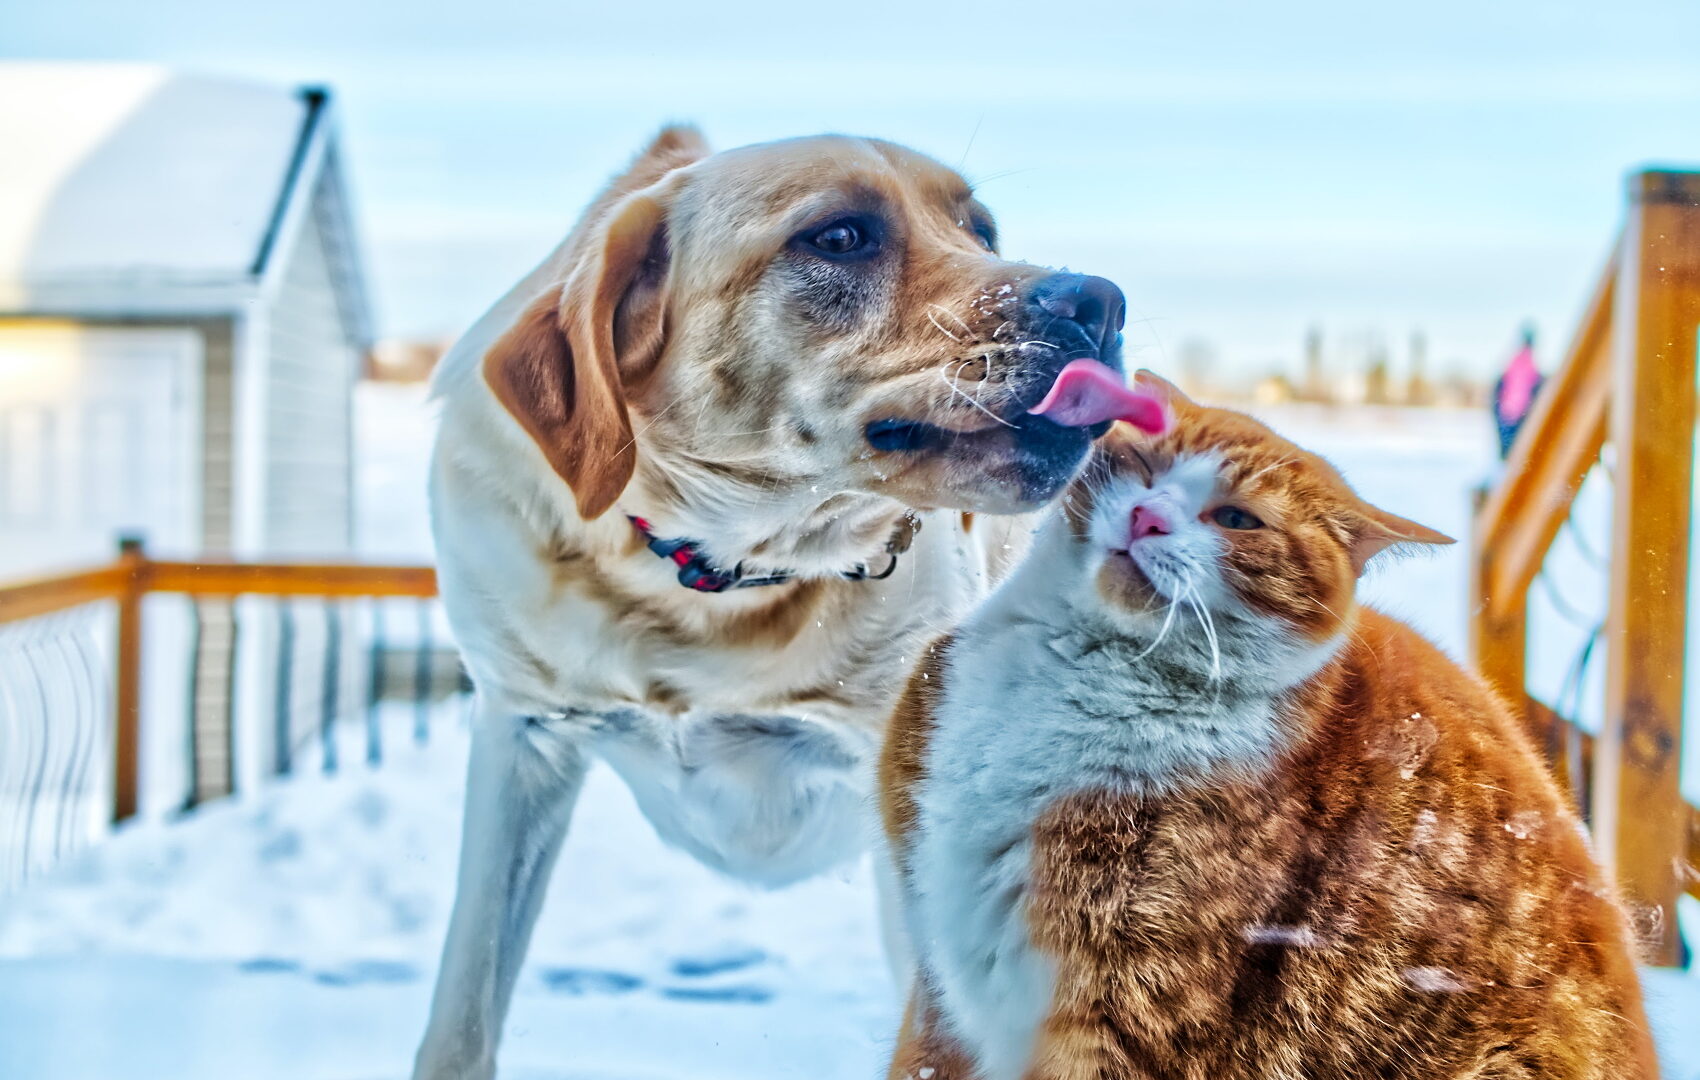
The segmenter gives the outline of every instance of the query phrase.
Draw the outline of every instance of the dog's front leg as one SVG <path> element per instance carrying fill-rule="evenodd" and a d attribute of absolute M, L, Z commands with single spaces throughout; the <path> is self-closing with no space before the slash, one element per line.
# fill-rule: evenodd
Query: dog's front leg
<path fill-rule="evenodd" d="M 430 1021 L 415 1064 L 414 1080 L 486 1080 L 493 1075 L 503 1020 L 585 772 L 585 756 L 577 739 L 544 720 L 501 713 L 479 704 L 470 759 L 456 898 L 432 1005 Z"/>

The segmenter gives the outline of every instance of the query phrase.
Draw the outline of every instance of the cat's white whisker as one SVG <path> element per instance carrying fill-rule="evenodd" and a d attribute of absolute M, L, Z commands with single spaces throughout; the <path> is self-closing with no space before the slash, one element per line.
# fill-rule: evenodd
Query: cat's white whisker
<path fill-rule="evenodd" d="M 1165 618 L 1152 642 L 1143 650 L 1131 658 L 1135 661 L 1143 659 L 1157 649 L 1165 640 L 1174 622 L 1179 601 L 1171 598 L 1166 608 Z"/>
<path fill-rule="evenodd" d="M 1186 598 L 1198 618 L 1210 649 L 1212 664 L 1211 681 L 1220 682 L 1222 675 L 1221 653 L 1219 640 L 1212 616 L 1189 581 Z"/>
<path fill-rule="evenodd" d="M 1239 482 L 1242 487 L 1249 485 L 1266 474 L 1277 469 L 1293 463 L 1300 459 L 1296 457 L 1287 457 L 1261 469 Z"/>

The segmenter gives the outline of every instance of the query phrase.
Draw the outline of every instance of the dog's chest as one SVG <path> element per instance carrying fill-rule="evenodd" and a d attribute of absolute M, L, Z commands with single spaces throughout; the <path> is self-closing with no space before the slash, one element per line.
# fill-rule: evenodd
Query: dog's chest
<path fill-rule="evenodd" d="M 860 727 L 778 712 L 699 712 L 659 715 L 630 710 L 599 716 L 589 746 L 620 774 L 662 839 L 708 865 L 740 879 L 775 887 L 806 878 L 862 851 L 865 841 L 864 814 L 876 746 L 873 734 Z"/>
<path fill-rule="evenodd" d="M 535 738 L 573 744 L 604 759 L 619 772 L 662 837 L 712 866 L 746 880 L 775 885 L 806 877 L 862 850 L 874 752 L 893 703 L 926 640 L 960 616 L 985 589 L 984 564 L 945 521 L 923 531 L 890 578 L 713 596 L 694 596 L 670 582 L 664 560 L 638 559 L 618 566 L 550 566 L 516 557 L 531 545 L 505 550 L 485 536 L 480 559 L 445 560 L 443 582 L 464 653 L 487 709 L 529 719 Z M 808 600 L 813 604 L 766 603 L 769 597 Z"/>

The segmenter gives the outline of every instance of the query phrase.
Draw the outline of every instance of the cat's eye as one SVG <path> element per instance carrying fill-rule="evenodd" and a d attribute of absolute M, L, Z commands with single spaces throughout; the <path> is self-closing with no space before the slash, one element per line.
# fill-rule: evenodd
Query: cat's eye
<path fill-rule="evenodd" d="M 1218 525 L 1229 530 L 1254 530 L 1265 526 L 1263 521 L 1244 509 L 1229 505 L 1224 505 L 1211 512 L 1211 519 Z"/>

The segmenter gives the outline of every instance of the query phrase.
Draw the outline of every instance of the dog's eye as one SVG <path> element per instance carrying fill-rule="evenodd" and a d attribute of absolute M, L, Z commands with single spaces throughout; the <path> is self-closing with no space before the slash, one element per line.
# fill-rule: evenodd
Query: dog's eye
<path fill-rule="evenodd" d="M 837 221 L 819 230 L 809 236 L 807 241 L 810 246 L 823 253 L 835 256 L 850 255 L 867 251 L 871 246 L 871 239 L 866 229 L 854 221 Z"/>
<path fill-rule="evenodd" d="M 973 233 L 988 252 L 997 253 L 997 237 L 995 227 L 985 220 L 975 220 L 970 223 Z"/>
<path fill-rule="evenodd" d="M 1224 505 L 1215 509 L 1211 515 L 1212 520 L 1223 528 L 1233 530 L 1253 530 L 1263 527 L 1264 522 L 1249 512 L 1238 507 Z"/>

